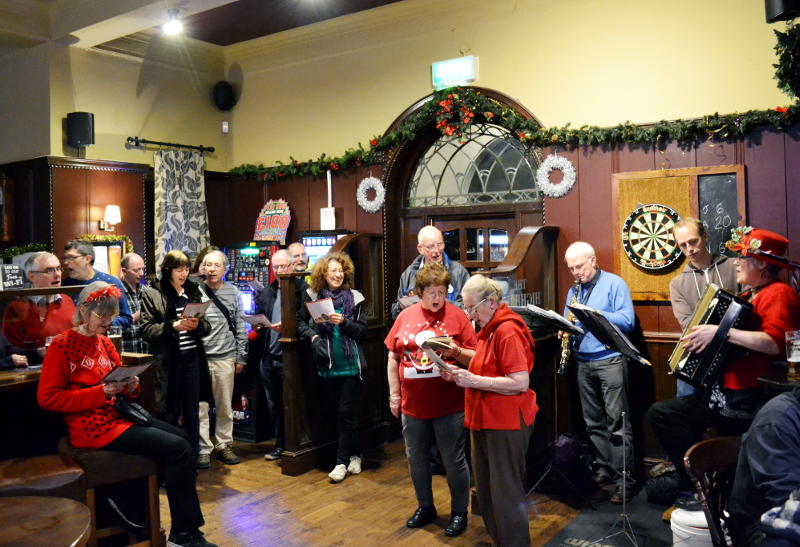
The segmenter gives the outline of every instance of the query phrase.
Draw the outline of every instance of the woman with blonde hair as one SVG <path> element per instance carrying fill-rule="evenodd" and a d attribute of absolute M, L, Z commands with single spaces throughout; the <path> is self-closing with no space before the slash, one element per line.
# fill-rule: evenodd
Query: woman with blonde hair
<path fill-rule="evenodd" d="M 352 288 L 354 272 L 352 260 L 345 253 L 333 252 L 318 260 L 312 270 L 310 285 L 303 296 L 303 303 L 327 298 L 331 298 L 335 312 L 324 318 L 312 319 L 305 304 L 299 308 L 298 331 L 301 337 L 311 342 L 313 360 L 324 383 L 328 405 L 337 409 L 338 432 L 339 436 L 336 465 L 329 475 L 332 482 L 339 483 L 349 474 L 361 473 L 361 458 L 359 454 L 357 420 L 360 398 L 361 380 L 367 365 L 359 341 L 368 334 L 364 307 L 365 297 L 358 291 Z"/>

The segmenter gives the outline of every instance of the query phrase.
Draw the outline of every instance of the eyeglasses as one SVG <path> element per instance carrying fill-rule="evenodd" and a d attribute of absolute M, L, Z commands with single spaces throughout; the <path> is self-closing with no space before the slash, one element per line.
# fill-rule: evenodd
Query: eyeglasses
<path fill-rule="evenodd" d="M 117 314 L 103 315 L 101 315 L 95 312 L 91 312 L 91 314 L 97 317 L 101 322 L 108 323 L 112 322 L 117 316 Z"/>
<path fill-rule="evenodd" d="M 483 303 L 487 301 L 487 299 L 485 298 L 475 305 L 469 308 L 464 309 L 470 317 L 471 316 L 477 311 L 478 307 L 482 305 Z"/>
<path fill-rule="evenodd" d="M 420 245 L 428 251 L 441 250 L 445 248 L 445 244 L 442 242 L 437 242 L 439 243 L 433 243 L 424 245 Z"/>
<path fill-rule="evenodd" d="M 78 258 L 85 256 L 87 256 L 83 254 L 79 254 L 75 255 L 66 255 L 62 256 L 62 262 L 67 263 L 68 263 Z"/>
<path fill-rule="evenodd" d="M 442 298 L 446 297 L 447 293 L 447 289 L 435 289 L 427 288 L 422 291 L 423 295 L 432 298 Z"/>
<path fill-rule="evenodd" d="M 46 268 L 43 270 L 31 270 L 30 274 L 31 273 L 36 273 L 48 275 L 52 275 L 55 273 L 61 274 L 62 273 L 62 269 L 59 265 L 59 267 L 52 267 Z"/>

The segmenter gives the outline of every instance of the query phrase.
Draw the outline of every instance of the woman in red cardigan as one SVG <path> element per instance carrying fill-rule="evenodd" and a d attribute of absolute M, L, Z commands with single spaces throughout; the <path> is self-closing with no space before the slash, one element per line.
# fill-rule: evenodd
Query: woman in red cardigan
<path fill-rule="evenodd" d="M 502 302 L 502 289 L 498 283 L 481 275 L 473 275 L 463 287 L 462 294 L 465 310 L 480 328 L 477 346 L 474 351 L 462 348 L 456 359 L 469 365 L 468 371 L 454 366 L 448 378 L 465 389 L 465 426 L 471 430 L 472 462 L 481 514 L 488 532 L 496 544 L 506 546 L 530 546 L 530 535 L 525 493 L 526 454 L 537 411 L 536 393 L 528 387 L 534 359 L 534 341 L 521 317 Z"/>
<path fill-rule="evenodd" d="M 115 382 L 101 383 L 106 374 L 121 363 L 118 353 L 105 333 L 118 312 L 121 293 L 118 288 L 99 280 L 86 286 L 80 293 L 72 329 L 66 331 L 53 340 L 46 353 L 38 389 L 38 402 L 43 409 L 62 413 L 68 429 L 71 445 L 81 448 L 98 448 L 148 457 L 159 463 L 166 486 L 172 520 L 170 541 L 182 546 L 216 547 L 204 539 L 199 529 L 204 522 L 195 486 L 194 462 L 186 435 L 182 430 L 159 420 L 148 426 L 140 426 L 124 419 L 112 405 L 116 396 L 139 396 L 139 378 L 134 376 L 124 383 Z"/>

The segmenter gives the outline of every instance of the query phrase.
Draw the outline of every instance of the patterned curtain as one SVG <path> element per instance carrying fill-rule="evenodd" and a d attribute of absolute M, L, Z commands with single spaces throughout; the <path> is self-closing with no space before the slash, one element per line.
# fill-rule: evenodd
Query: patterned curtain
<path fill-rule="evenodd" d="M 174 249 L 180 250 L 192 257 L 209 244 L 209 233 L 204 186 L 204 159 L 202 153 L 196 151 L 160 150 L 155 152 L 154 160 L 155 184 L 155 258 L 158 266 L 166 253 Z"/>

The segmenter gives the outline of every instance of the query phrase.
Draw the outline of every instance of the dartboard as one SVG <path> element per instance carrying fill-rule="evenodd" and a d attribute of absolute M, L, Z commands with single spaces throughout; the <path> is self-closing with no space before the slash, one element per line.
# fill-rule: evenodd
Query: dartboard
<path fill-rule="evenodd" d="M 622 230 L 622 241 L 624 250 L 631 261 L 643 268 L 652 270 L 666 268 L 680 258 L 681 254 L 672 235 L 672 229 L 674 225 L 680 218 L 677 212 L 669 207 L 659 204 L 647 204 L 639 207 L 632 211 L 625 221 Z"/>

